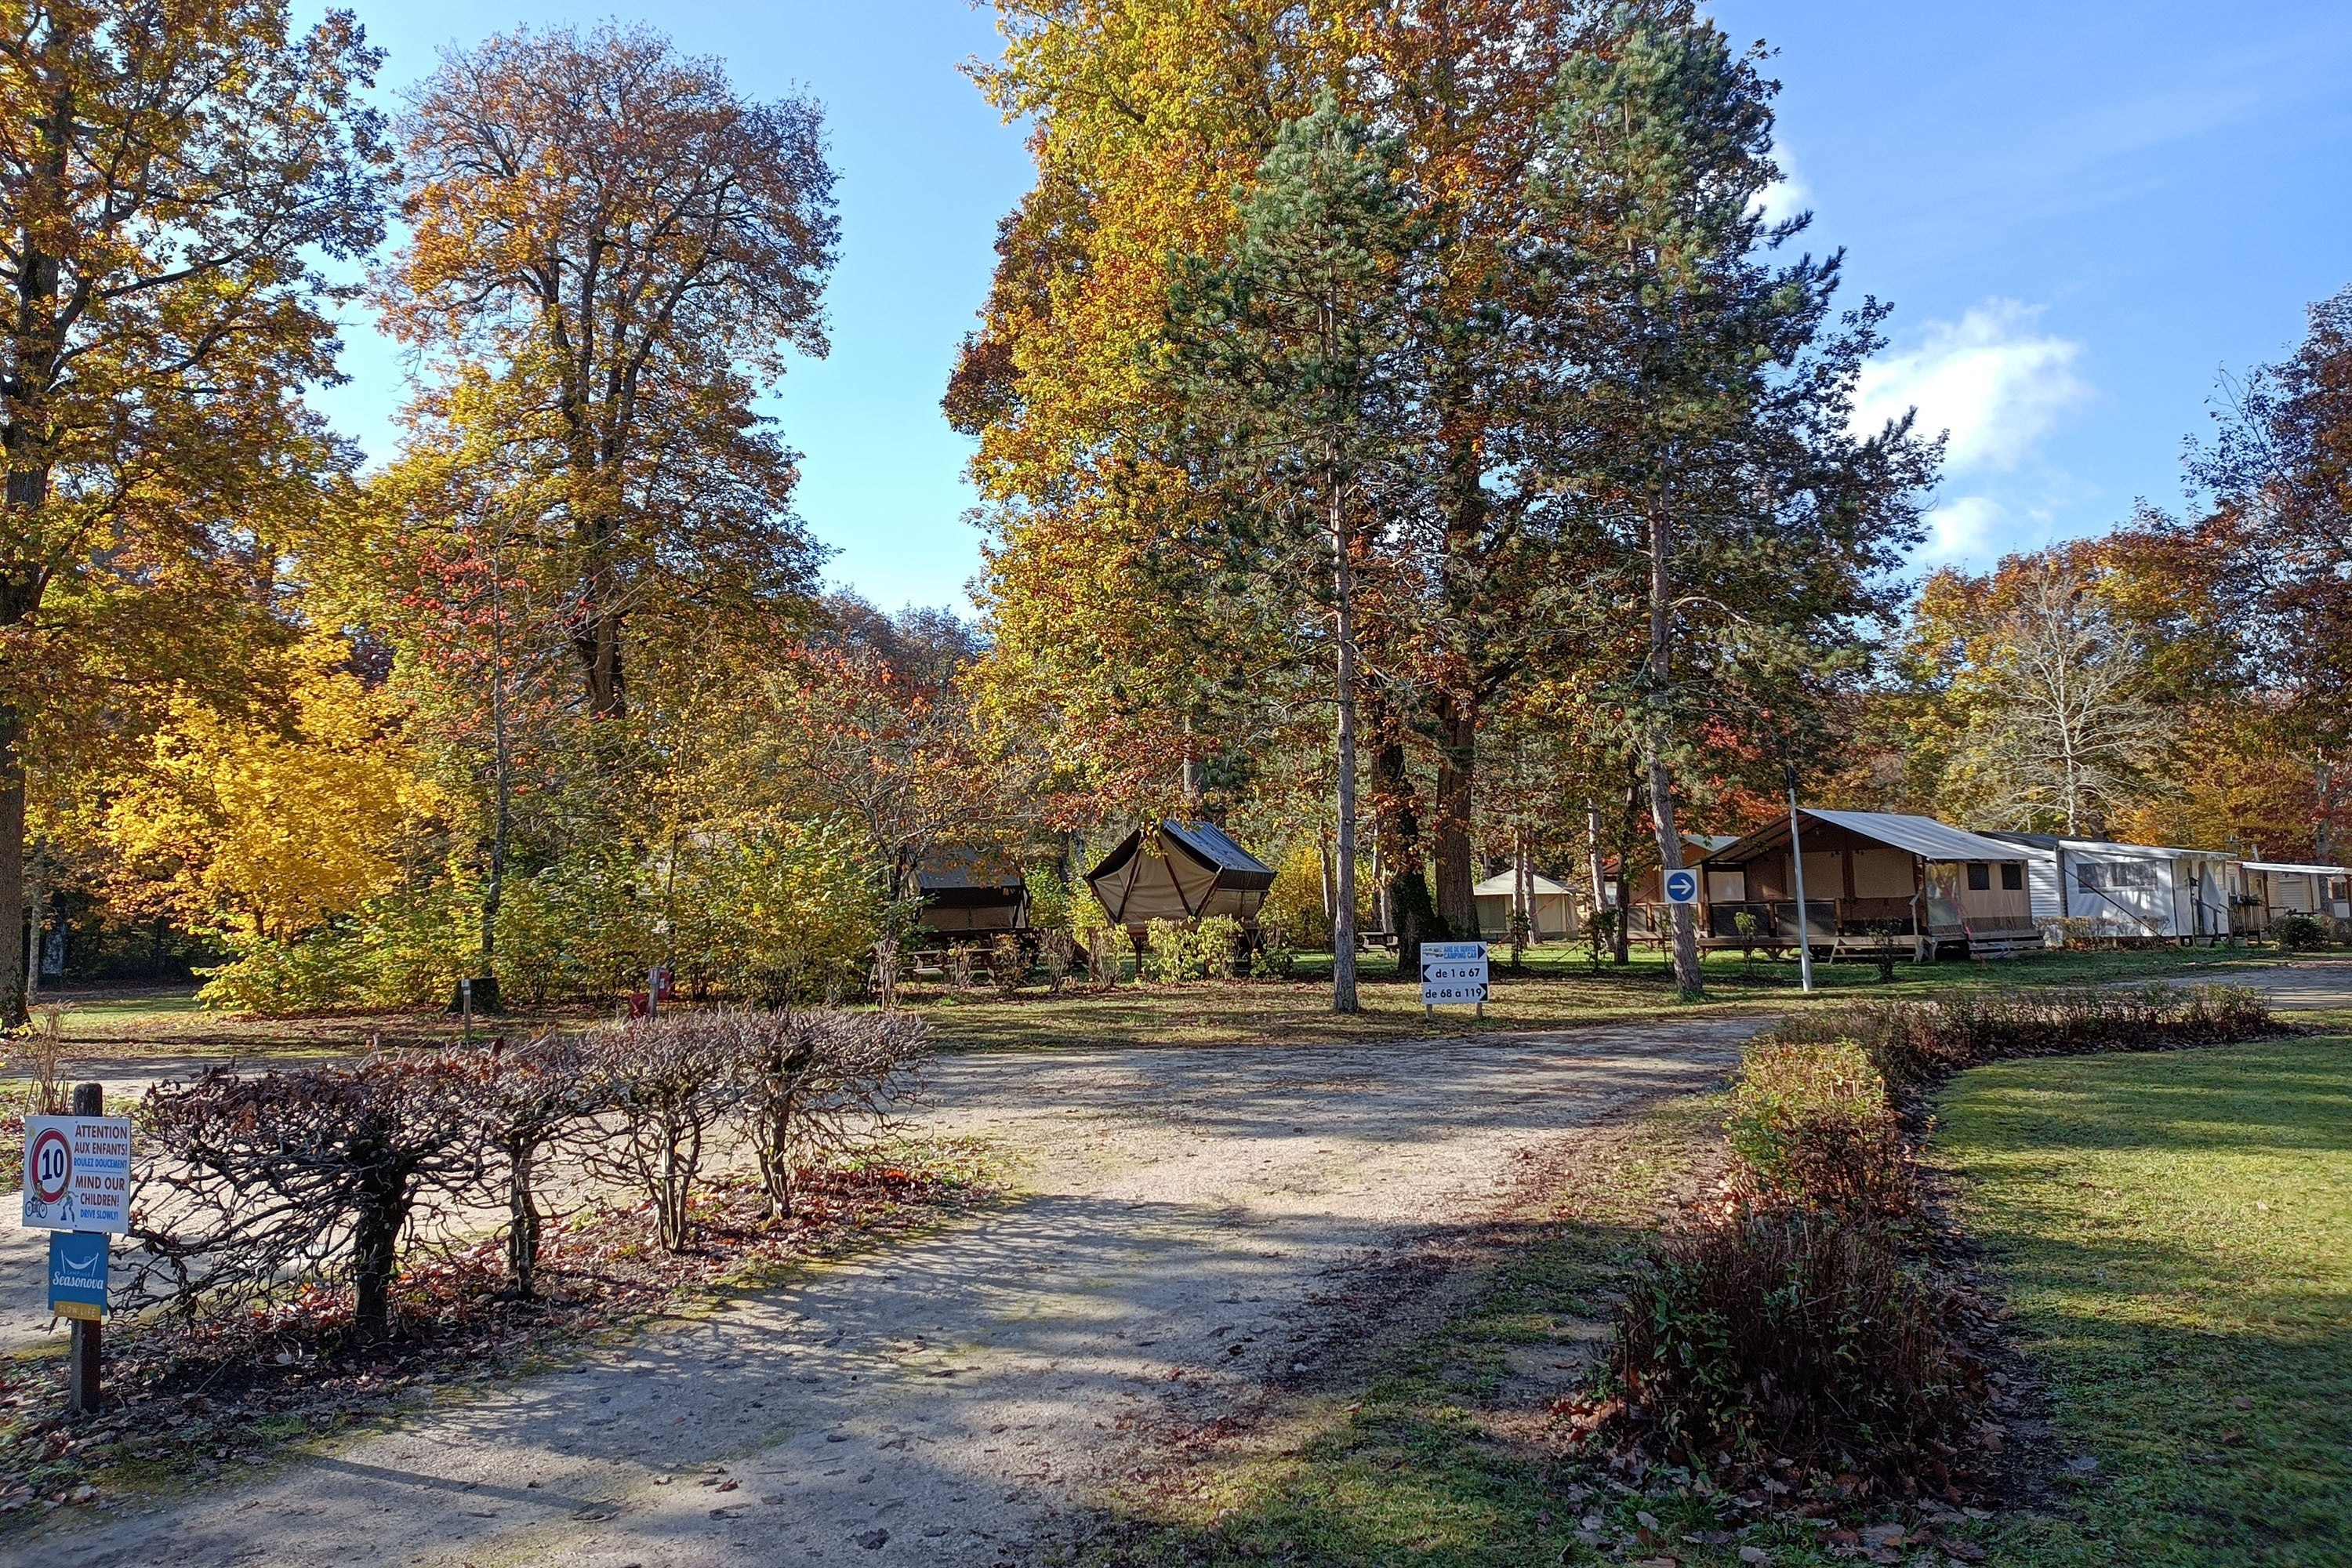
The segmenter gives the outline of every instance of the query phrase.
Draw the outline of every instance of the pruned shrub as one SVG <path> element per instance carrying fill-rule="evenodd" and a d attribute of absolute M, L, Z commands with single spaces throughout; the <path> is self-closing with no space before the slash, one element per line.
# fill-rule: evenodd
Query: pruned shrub
<path fill-rule="evenodd" d="M 927 1047 L 926 1025 L 904 1012 L 863 1014 L 824 1010 L 718 1015 L 713 1026 L 730 1033 L 743 1078 L 742 1111 L 774 1218 L 791 1214 L 794 1172 L 825 1154 L 845 1149 L 887 1129 L 893 1108 L 914 1091 L 914 1070 Z"/>
<path fill-rule="evenodd" d="M 420 1207 L 476 1187 L 484 1170 L 475 1108 L 482 1063 L 471 1053 L 440 1052 L 428 1055 L 377 1055 L 349 1067 L 313 1067 L 247 1076 L 217 1068 L 191 1081 L 151 1089 L 139 1112 L 152 1155 L 133 1205 L 132 1300 L 168 1300 L 190 1314 L 207 1300 L 262 1300 L 318 1273 L 347 1272 L 356 1288 L 355 1326 L 364 1338 L 389 1332 L 389 1295 L 404 1237 L 426 1218 Z"/>
<path fill-rule="evenodd" d="M 711 1133 L 740 1106 L 746 1092 L 737 1033 L 723 1014 L 667 1014 L 604 1028 L 589 1037 L 596 1070 L 611 1083 L 609 1126 L 585 1151 L 592 1172 L 637 1187 L 653 1205 L 659 1242 L 670 1252 L 684 1252 L 691 1241 L 691 1202 Z"/>
<path fill-rule="evenodd" d="M 1972 994 L 1936 1000 L 1868 1004 L 1789 1016 L 1758 1037 L 1759 1043 L 1854 1041 L 1890 1086 L 1903 1089 L 1926 1085 L 1982 1063 L 2010 1058 L 2219 1044 L 2266 1035 L 2279 1027 L 2261 994 L 2249 987 L 2218 984 L 2182 987 L 2158 982 L 2135 987 Z"/>
<path fill-rule="evenodd" d="M 1834 1468 L 1938 1479 L 1981 1395 L 1981 1373 L 1955 1334 L 1957 1302 L 1946 1291 L 1910 1274 L 1874 1230 L 1835 1215 L 1786 1205 L 1764 1205 L 1658 1246 L 1621 1306 L 1601 1420 L 1627 1419 L 1660 1439 L 1670 1452 L 1693 1460 L 1748 1460 L 1768 1454 L 1811 1460 Z"/>
<path fill-rule="evenodd" d="M 1733 1093 L 1725 1128 L 1731 1149 L 1742 1163 L 1746 1195 L 1767 1200 L 1814 1205 L 1855 1217 L 1903 1215 L 1916 1207 L 1916 1184 L 1885 1083 L 1862 1047 L 1848 1039 L 1825 1042 L 1766 1042 L 1749 1046 Z"/>
<path fill-rule="evenodd" d="M 511 1047 L 495 1043 L 484 1055 L 473 1106 L 488 1151 L 498 1157 L 497 1181 L 503 1187 L 509 1215 L 506 1248 L 508 1286 L 519 1298 L 533 1298 L 545 1215 L 540 1205 L 537 1175 L 541 1154 L 591 1128 L 592 1119 L 615 1102 L 619 1086 L 611 1074 L 615 1064 L 578 1035 L 548 1034 Z"/>

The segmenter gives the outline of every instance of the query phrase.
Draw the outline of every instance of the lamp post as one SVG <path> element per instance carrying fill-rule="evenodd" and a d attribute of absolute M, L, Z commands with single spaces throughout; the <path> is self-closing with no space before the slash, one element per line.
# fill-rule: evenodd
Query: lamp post
<path fill-rule="evenodd" d="M 1810 995 L 1814 990 L 1812 968 L 1810 952 L 1810 935 L 1800 832 L 1797 788 L 1797 771 L 1792 760 L 1785 763 L 1790 833 L 1790 853 L 1796 898 L 1801 991 Z"/>

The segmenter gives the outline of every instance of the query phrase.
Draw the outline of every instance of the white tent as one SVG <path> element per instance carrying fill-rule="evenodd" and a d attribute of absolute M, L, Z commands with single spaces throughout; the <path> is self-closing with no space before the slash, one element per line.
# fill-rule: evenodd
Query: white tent
<path fill-rule="evenodd" d="M 1529 941 L 1539 942 L 1559 939 L 1573 935 L 1578 923 L 1569 888 L 1538 873 L 1531 873 L 1533 901 L 1529 915 Z M 1507 870 L 1477 883 L 1473 889 L 1481 938 L 1492 942 L 1509 940 L 1512 912 L 1517 898 L 1516 871 Z"/>

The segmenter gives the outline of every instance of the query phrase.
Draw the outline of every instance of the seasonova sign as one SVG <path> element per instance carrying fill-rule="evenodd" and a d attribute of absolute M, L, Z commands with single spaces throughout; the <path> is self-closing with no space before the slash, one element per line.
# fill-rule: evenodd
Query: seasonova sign
<path fill-rule="evenodd" d="M 109 1246 L 106 1235 L 85 1232 L 53 1232 L 49 1250 L 48 1305 L 58 1316 L 90 1321 L 100 1320 L 106 1310 L 109 1277 Z"/>
<path fill-rule="evenodd" d="M 26 1228 L 121 1234 L 127 1230 L 127 1209 L 131 1175 L 131 1125 L 129 1118 L 42 1116 L 26 1118 L 21 1224 Z"/>
<path fill-rule="evenodd" d="M 1488 999 L 1489 973 L 1487 943 L 1480 942 L 1423 942 L 1422 946 L 1422 999 L 1425 1008 L 1442 1005 L 1482 1005 Z"/>

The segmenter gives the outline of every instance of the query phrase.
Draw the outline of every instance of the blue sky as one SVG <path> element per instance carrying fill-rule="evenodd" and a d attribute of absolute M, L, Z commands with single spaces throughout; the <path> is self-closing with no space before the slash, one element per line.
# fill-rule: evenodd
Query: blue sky
<path fill-rule="evenodd" d="M 1922 559 L 1985 564 L 2005 551 L 2103 530 L 2128 515 L 2137 497 L 2178 509 L 2182 437 L 2201 429 L 2217 374 L 2282 356 L 2300 334 L 2303 305 L 2352 281 L 2352 6 L 2317 4 L 1788 4 L 1725 0 L 1713 12 L 1733 38 L 1772 45 L 1790 202 L 1815 212 L 1814 247 L 1847 248 L 1849 289 L 1893 300 L 1892 340 L 1864 387 L 1871 412 L 1914 405 L 1953 441 Z M 995 46 L 989 15 L 955 0 L 678 2 L 613 13 L 666 27 L 688 51 L 722 55 L 745 92 L 810 91 L 827 105 L 842 205 L 845 255 L 831 290 L 832 355 L 794 366 L 774 405 L 789 439 L 807 455 L 799 509 L 838 553 L 829 574 L 881 605 L 959 604 L 980 563 L 961 472 L 968 450 L 937 408 L 956 344 L 986 293 L 995 223 L 1029 182 L 1019 132 L 1000 123 L 956 67 Z M 436 47 L 511 26 L 596 16 L 536 4 L 356 3 L 396 86 L 430 68 Z M 378 459 L 388 452 L 402 368 L 360 318 L 347 334 L 350 385 L 321 395 L 322 405 Z"/>

